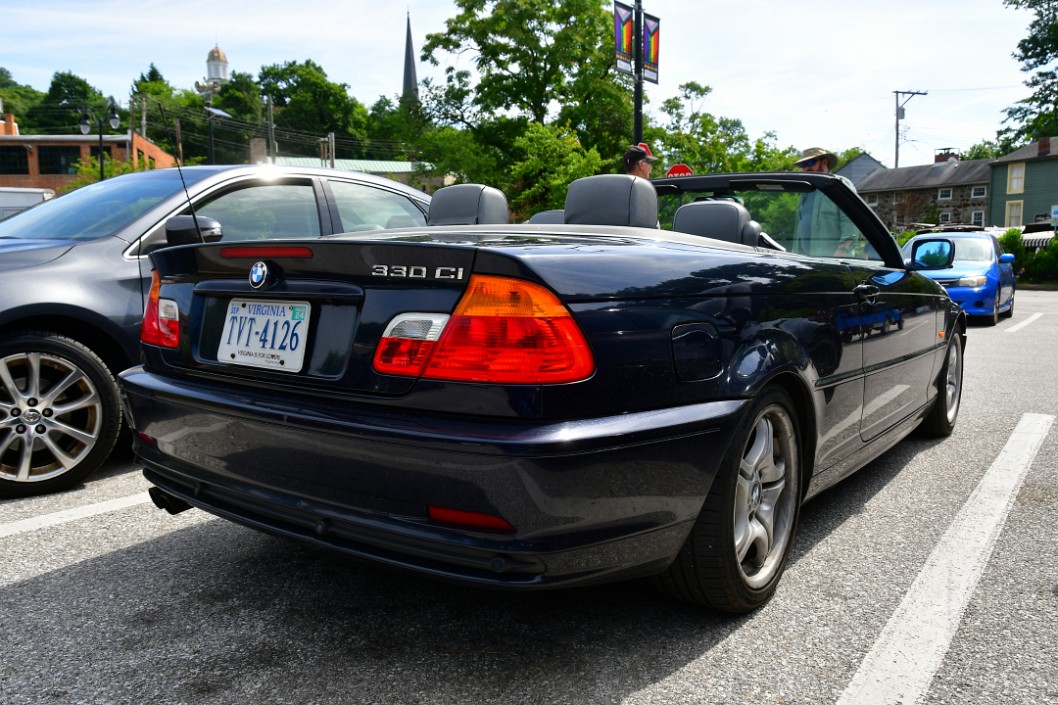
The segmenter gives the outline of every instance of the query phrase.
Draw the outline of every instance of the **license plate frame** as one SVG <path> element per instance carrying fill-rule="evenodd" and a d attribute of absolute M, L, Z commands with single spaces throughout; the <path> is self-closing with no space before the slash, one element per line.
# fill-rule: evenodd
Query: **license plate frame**
<path fill-rule="evenodd" d="M 228 303 L 217 351 L 217 361 L 224 364 L 270 369 L 296 373 L 303 369 L 312 310 L 309 301 L 232 298 Z"/>

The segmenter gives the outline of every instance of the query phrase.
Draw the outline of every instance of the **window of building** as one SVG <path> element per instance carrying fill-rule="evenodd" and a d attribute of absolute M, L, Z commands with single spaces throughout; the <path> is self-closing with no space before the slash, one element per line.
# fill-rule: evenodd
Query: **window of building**
<path fill-rule="evenodd" d="M 29 174 L 27 151 L 25 146 L 20 145 L 15 146 L 4 146 L 0 147 L 0 174 Z"/>
<path fill-rule="evenodd" d="M 873 206 L 878 204 L 878 195 L 873 193 L 871 194 L 865 194 L 865 201 L 868 205 Z"/>
<path fill-rule="evenodd" d="M 1024 192 L 1025 171 L 1025 163 L 1013 163 L 1008 166 L 1007 193 L 1020 193 Z"/>
<path fill-rule="evenodd" d="M 952 188 L 942 188 L 938 190 L 938 200 L 952 200 Z"/>
<path fill-rule="evenodd" d="M 951 212 L 941 212 L 939 215 L 939 222 L 943 224 L 951 222 Z"/>
<path fill-rule="evenodd" d="M 978 226 L 984 226 L 984 210 L 976 210 L 972 211 L 971 218 L 971 224 Z"/>
<path fill-rule="evenodd" d="M 74 146 L 39 146 L 38 151 L 38 162 L 40 174 L 76 174 L 76 166 L 81 156 L 80 147 Z"/>
<path fill-rule="evenodd" d="M 973 186 L 971 192 L 971 198 L 978 199 L 985 198 L 987 194 L 987 186 Z"/>
<path fill-rule="evenodd" d="M 1006 227 L 1018 227 L 1023 225 L 1023 201 L 1010 201 L 1006 203 L 1006 212 L 1005 223 Z"/>
<path fill-rule="evenodd" d="M 110 145 L 104 145 L 103 149 L 103 153 L 105 154 L 108 161 L 112 159 L 112 150 Z M 99 146 L 93 146 L 90 151 L 90 157 L 98 159 L 99 153 Z"/>
<path fill-rule="evenodd" d="M 905 193 L 901 192 L 896 192 L 898 193 L 894 193 L 893 200 L 894 204 L 903 203 L 905 199 Z"/>

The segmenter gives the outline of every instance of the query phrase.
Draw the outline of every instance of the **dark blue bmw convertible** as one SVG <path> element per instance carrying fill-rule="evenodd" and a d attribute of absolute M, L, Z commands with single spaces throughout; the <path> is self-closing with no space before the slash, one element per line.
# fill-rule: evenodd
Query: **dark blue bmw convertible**
<path fill-rule="evenodd" d="M 600 175 L 571 183 L 564 209 L 542 223 L 508 224 L 507 200 L 497 189 L 467 183 L 434 194 L 427 225 L 303 240 L 190 244 L 152 253 L 155 275 L 142 327 L 142 364 L 121 374 L 123 401 L 155 503 L 173 513 L 194 507 L 263 531 L 322 546 L 396 569 L 479 586 L 535 590 L 649 576 L 665 593 L 716 610 L 746 613 L 768 600 L 782 576 L 804 501 L 871 461 L 917 428 L 938 437 L 951 433 L 960 405 L 966 319 L 942 288 L 917 270 L 949 266 L 955 247 L 943 235 L 918 241 L 906 261 L 890 233 L 843 180 L 826 174 L 765 173 L 694 176 L 648 181 L 625 175 Z"/>

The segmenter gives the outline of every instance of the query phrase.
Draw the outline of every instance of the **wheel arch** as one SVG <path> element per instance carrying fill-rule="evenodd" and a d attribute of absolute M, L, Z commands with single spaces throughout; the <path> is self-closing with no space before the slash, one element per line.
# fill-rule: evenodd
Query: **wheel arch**
<path fill-rule="evenodd" d="M 789 397 L 794 407 L 791 411 L 795 414 L 801 441 L 799 449 L 801 453 L 800 496 L 803 500 L 814 471 L 814 462 L 816 451 L 818 431 L 817 416 L 812 394 L 803 378 L 791 371 L 783 371 L 769 378 L 759 389 L 757 393 L 762 393 L 769 387 L 780 387 Z"/>
<path fill-rule="evenodd" d="M 86 346 L 101 358 L 114 375 L 133 365 L 135 360 L 116 336 L 85 318 L 63 313 L 50 313 L 52 314 L 25 316 L 7 321 L 0 328 L 0 336 L 7 336 L 18 331 L 36 331 L 52 333 L 68 337 Z"/>

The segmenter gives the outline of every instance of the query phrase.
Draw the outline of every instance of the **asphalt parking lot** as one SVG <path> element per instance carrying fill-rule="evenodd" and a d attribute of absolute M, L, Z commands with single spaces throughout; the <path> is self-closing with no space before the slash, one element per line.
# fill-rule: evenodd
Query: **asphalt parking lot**
<path fill-rule="evenodd" d="M 642 582 L 533 594 L 486 592 L 403 576 L 251 531 L 195 510 L 171 517 L 146 501 L 146 484 L 126 451 L 80 489 L 45 497 L 0 501 L 0 703 L 7 705 L 90 703 L 676 703 L 851 704 L 871 703 L 1016 704 L 1058 703 L 1058 462 L 1058 291 L 1019 291 L 1014 316 L 993 327 L 974 325 L 968 333 L 964 402 L 954 435 L 944 441 L 910 439 L 805 507 L 789 567 L 774 599 L 750 617 L 713 615 L 660 597 Z"/>

